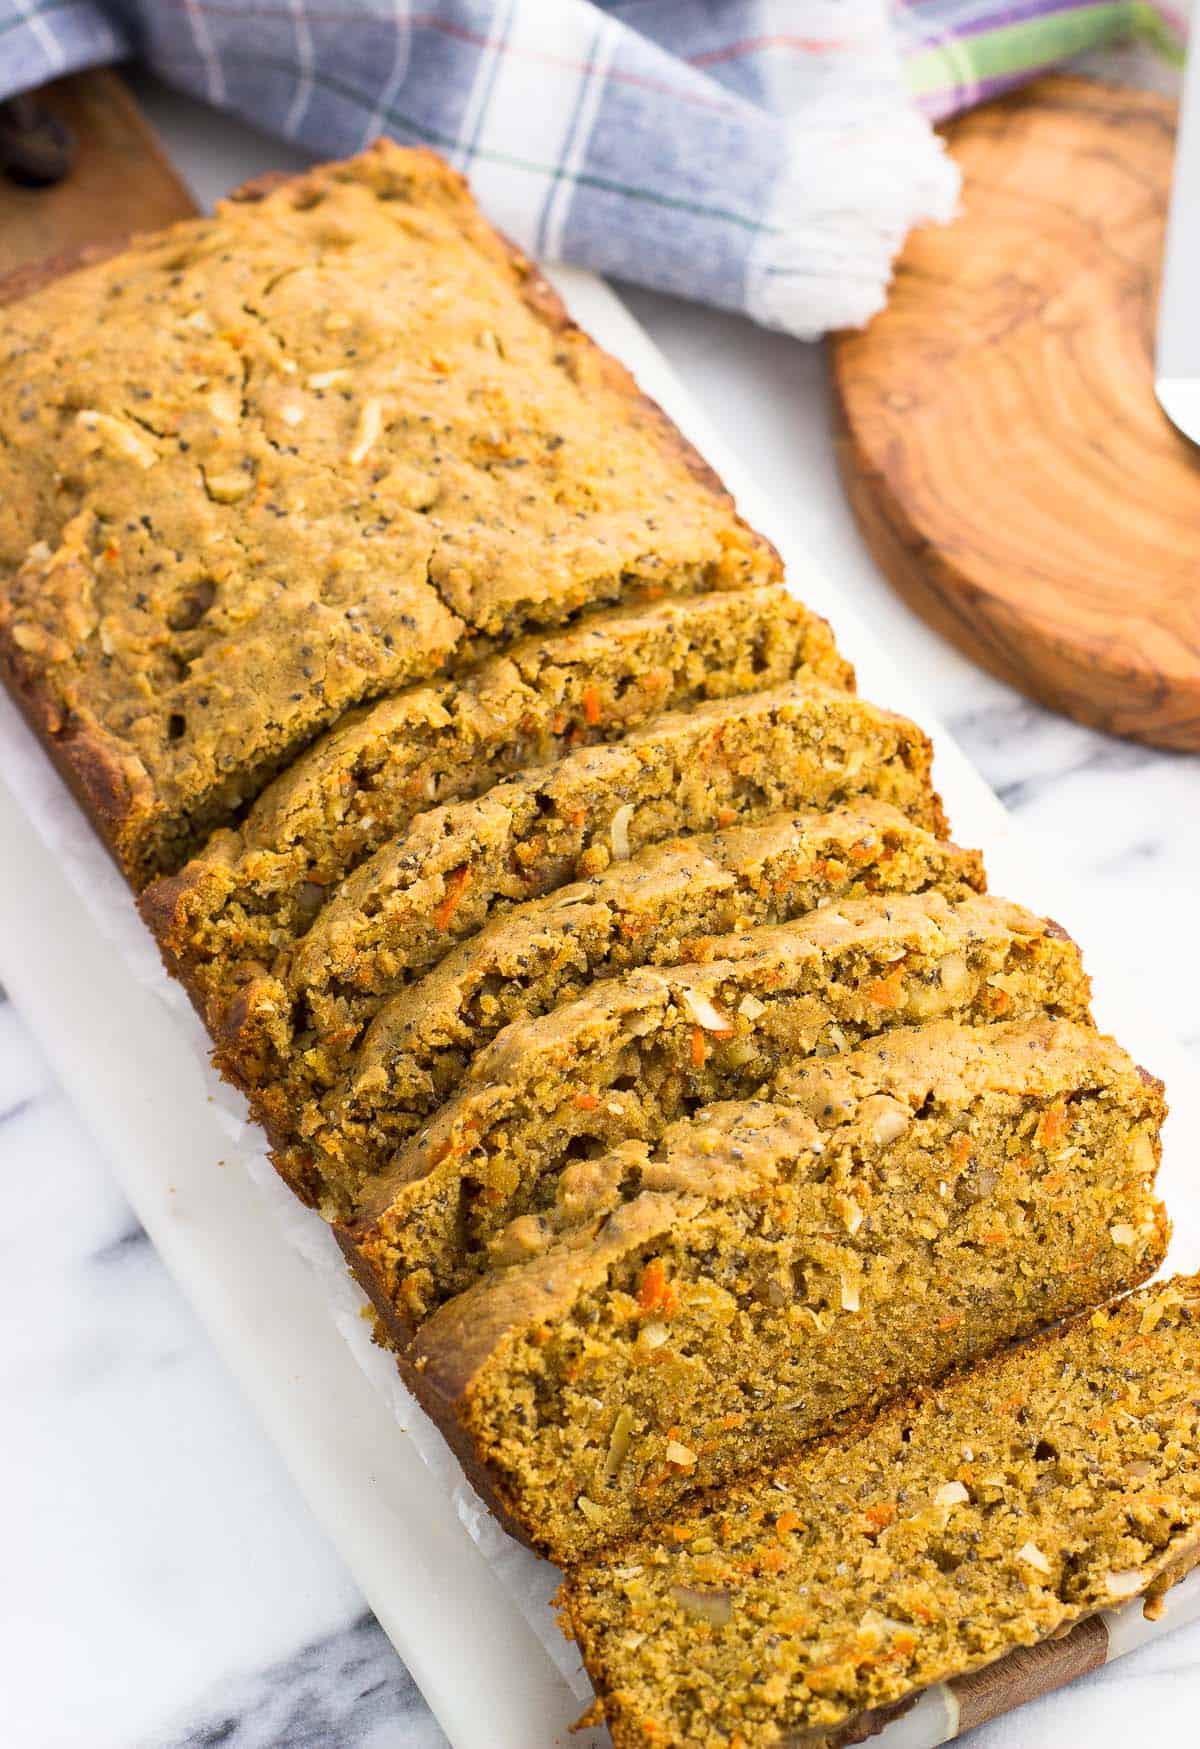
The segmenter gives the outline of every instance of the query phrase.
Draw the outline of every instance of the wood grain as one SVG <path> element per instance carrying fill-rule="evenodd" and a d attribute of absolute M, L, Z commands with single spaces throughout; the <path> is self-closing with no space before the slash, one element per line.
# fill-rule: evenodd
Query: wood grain
<path fill-rule="evenodd" d="M 952 1680 L 948 1685 L 956 1703 L 958 1733 L 963 1734 L 1028 1701 L 1050 1693 L 1104 1665 L 1108 1659 L 1109 1635 L 1103 1617 L 1096 1615 L 1083 1619 L 1061 1638 L 1043 1640 L 1035 1645 L 1016 1649 L 998 1662 Z"/>
<path fill-rule="evenodd" d="M 1176 432 L 1154 400 L 1152 358 L 1159 276 L 1174 146 L 1175 106 L 1156 96 L 1057 75 L 971 113 L 945 130 L 964 175 L 963 213 L 952 225 L 916 232 L 904 251 L 888 307 L 865 331 L 837 336 L 831 347 L 840 467 L 853 509 L 873 555 L 907 602 L 973 658 L 1029 694 L 1095 727 L 1170 748 L 1200 750 L 1200 451 Z"/>
<path fill-rule="evenodd" d="M 48 188 L 25 188 L 0 175 L 0 271 L 8 291 L 0 284 L 0 297 L 7 301 L 47 277 L 48 269 L 66 270 L 86 247 L 98 255 L 117 246 L 131 231 L 152 229 L 195 214 L 195 203 L 121 79 L 109 70 L 99 70 L 66 78 L 42 89 L 39 100 L 74 132 L 78 148 L 75 166 L 65 180 Z"/>

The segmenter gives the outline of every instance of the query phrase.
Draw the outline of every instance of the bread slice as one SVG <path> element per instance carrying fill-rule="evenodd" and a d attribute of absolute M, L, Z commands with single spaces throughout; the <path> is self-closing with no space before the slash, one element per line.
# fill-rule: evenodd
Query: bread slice
<path fill-rule="evenodd" d="M 273 185 L 68 274 L 0 311 L 0 663 L 15 694 L 134 884 L 175 869 L 341 711 L 539 626 L 560 625 L 595 606 L 779 580 L 778 556 L 741 522 L 715 476 L 623 368 L 580 333 L 537 270 L 483 221 L 462 179 L 432 153 L 381 143 L 361 156 Z"/>
<path fill-rule="evenodd" d="M 866 799 L 825 813 L 789 812 L 755 825 L 653 845 L 599 875 L 503 913 L 445 957 L 431 972 L 386 1002 L 372 1022 L 342 1081 L 309 1109 L 297 1110 L 302 1148 L 321 1156 L 321 1177 L 340 1180 L 340 1193 L 353 1198 L 361 1174 L 386 1159 L 461 1083 L 475 1055 L 512 1020 L 536 1017 L 581 994 L 590 982 L 648 964 L 673 965 L 705 956 L 708 937 L 803 916 L 824 903 L 874 894 L 938 891 L 954 901 L 984 887 L 981 858 L 916 826 L 890 804 Z M 299 1157 L 283 1167 L 290 1177 L 312 1169 Z"/>
<path fill-rule="evenodd" d="M 615 740 L 666 711 L 782 683 L 801 673 L 852 688 L 853 674 L 837 651 L 827 625 L 779 585 L 716 592 L 590 615 L 565 632 L 530 637 L 457 677 L 410 688 L 349 715 L 304 753 L 260 796 L 239 829 L 216 832 L 198 857 L 145 890 L 140 905 L 172 973 L 184 981 L 201 1013 L 217 1025 L 235 990 L 305 932 L 324 900 L 350 872 L 428 807 L 474 796 L 525 767 L 544 764 L 582 745 Z"/>
<path fill-rule="evenodd" d="M 564 1607 L 619 1749 L 723 1749 L 859 1742 L 925 1688 L 961 1677 L 1137 1596 L 1155 1599 L 1200 1559 L 1200 1277 L 1181 1277 L 1144 1288 L 1108 1310 L 1093 1313 L 813 1445 L 776 1472 L 720 1492 L 567 1576 Z"/>
<path fill-rule="evenodd" d="M 400 1336 L 465 1288 L 491 1261 L 489 1246 L 514 1218 L 552 1206 L 561 1172 L 628 1139 L 655 1140 L 672 1121 L 716 1099 L 773 1096 L 798 1058 L 847 1048 L 887 1028 L 943 1016 L 973 1021 L 1041 1014 L 1086 1020 L 1089 988 L 1075 946 L 1060 929 L 1005 901 L 974 896 L 953 907 L 938 892 L 829 906 L 798 922 L 724 938 L 713 945 L 722 957 L 698 966 L 642 970 L 595 985 L 585 996 L 539 1019 L 510 1026 L 477 1058 L 462 1092 L 364 1188 L 361 1211 L 345 1233 L 348 1255 L 379 1305 L 391 1307 Z"/>
<path fill-rule="evenodd" d="M 788 1101 L 716 1105 L 670 1127 L 655 1146 L 639 1140 L 563 1171 L 548 1210 L 518 1218 L 489 1247 L 495 1268 L 421 1327 L 405 1359 L 405 1375 L 507 1520 L 550 1558 L 566 1564 L 675 1509 L 682 1494 L 775 1462 L 848 1410 L 876 1403 L 1147 1279 L 1165 1253 L 1166 1219 L 1153 1194 L 1163 1090 L 1107 1038 L 1071 1022 L 1037 1021 L 979 1028 L 944 1022 L 891 1032 L 852 1052 L 786 1071 Z"/>
<path fill-rule="evenodd" d="M 477 800 L 429 810 L 356 871 L 321 910 L 309 930 L 267 976 L 253 979 L 239 991 L 216 1035 L 218 1063 L 230 1079 L 250 1092 L 273 1134 L 302 1086 L 331 1087 L 384 998 L 439 961 L 450 948 L 502 910 L 605 868 L 662 838 L 766 818 L 783 807 L 827 807 L 864 794 L 890 801 L 919 824 L 940 833 L 945 820 L 930 781 L 931 750 L 927 738 L 913 724 L 829 686 L 797 681 L 776 689 L 665 715 L 614 744 L 582 749 L 555 764 L 496 786 Z"/>

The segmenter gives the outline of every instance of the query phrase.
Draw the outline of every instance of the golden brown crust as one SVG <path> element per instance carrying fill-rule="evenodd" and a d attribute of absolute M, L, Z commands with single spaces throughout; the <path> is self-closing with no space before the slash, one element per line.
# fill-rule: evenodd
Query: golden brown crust
<path fill-rule="evenodd" d="M 124 528 L 134 532 L 127 555 L 106 521 L 90 551 L 86 537 L 80 544 L 81 570 L 64 603 L 38 609 L 48 592 L 33 571 L 9 596 L 0 637 L 0 663 L 29 718 L 133 884 L 140 888 L 151 875 L 176 868 L 211 826 L 228 819 L 317 730 L 328 725 L 347 704 L 446 665 L 478 651 L 478 638 L 507 638 L 524 624 L 558 624 L 595 602 L 614 601 L 641 590 L 703 587 L 710 573 L 719 588 L 781 575 L 777 554 L 742 523 L 716 476 L 620 364 L 602 354 L 570 319 L 557 295 L 519 251 L 489 228 L 475 209 L 464 180 L 427 150 L 406 151 L 382 141 L 356 161 L 322 167 L 295 178 L 264 178 L 245 188 L 210 221 L 186 222 L 155 238 L 135 239 L 127 246 L 134 280 L 141 248 L 150 260 L 165 238 L 185 251 L 199 237 L 201 250 L 210 249 L 222 223 L 248 202 L 268 202 L 286 189 L 290 212 L 312 190 L 314 205 L 352 183 L 388 201 L 400 186 L 418 209 L 460 239 L 461 249 L 491 263 L 492 279 L 552 337 L 555 370 L 581 406 L 609 399 L 616 410 L 607 428 L 624 428 L 635 451 L 656 455 L 686 498 L 685 478 L 698 490 L 691 500 L 699 515 L 682 545 L 666 527 L 662 542 L 636 542 L 648 555 L 646 576 L 632 574 L 621 557 L 639 515 L 634 493 L 612 498 L 617 524 L 629 517 L 605 548 L 607 536 L 598 542 L 599 564 L 616 568 L 590 575 L 580 548 L 560 583 L 542 584 L 530 562 L 530 584 L 502 564 L 492 567 L 490 583 L 462 565 L 459 548 L 432 568 L 401 577 L 366 604 L 358 627 L 341 627 L 336 590 L 323 579 L 317 641 L 318 668 L 329 636 L 334 639 L 318 686 L 305 695 L 303 682 L 281 669 L 277 698 L 264 701 L 264 746 L 247 739 L 240 772 L 226 747 L 216 761 L 220 777 L 203 775 L 207 754 L 194 763 L 188 749 L 195 733 L 206 735 L 226 707 L 219 685 L 208 717 L 210 678 L 203 638 L 185 639 L 178 674 L 167 683 L 153 670 L 166 656 L 147 657 L 148 684 L 113 711 L 110 694 L 129 651 L 155 648 L 141 623 L 119 626 L 114 680 L 97 687 L 93 629 L 80 632 L 77 608 L 96 600 L 107 629 L 128 595 L 131 614 L 145 613 L 145 592 L 134 549 L 143 541 L 135 528 L 134 503 L 117 496 Z M 116 420 L 100 401 L 100 414 L 86 409 L 80 417 L 100 421 L 88 456 L 111 450 L 119 467 L 151 468 L 140 498 L 157 520 L 158 490 L 178 502 L 172 421 L 150 420 L 148 440 L 119 406 Z M 74 251 L 0 281 L 0 303 L 29 305 L 34 294 L 120 256 L 121 245 L 111 244 Z M 38 525 L 31 512 L 9 515 L 8 566 L 33 543 L 32 526 L 48 537 L 47 564 L 61 530 L 60 513 L 72 507 L 40 482 L 32 490 L 42 494 Z M 273 609 L 261 622 L 265 643 L 259 652 L 251 641 L 242 645 L 250 674 L 264 668 L 262 656 L 304 635 Z M 226 594 L 237 595 L 239 574 L 258 564 L 265 530 L 251 527 L 246 559 L 237 556 L 231 577 L 218 577 L 219 611 L 213 617 L 213 636 L 222 631 Z M 209 499 L 223 505 L 238 501 L 245 491 L 232 473 L 209 473 L 204 482 Z M 188 541 L 174 529 L 161 536 L 183 571 L 193 563 Z M 391 637 L 397 615 L 416 618 L 410 635 Z M 56 458 L 64 427 L 43 446 L 43 454 Z M 267 542 L 282 540 L 287 520 L 265 531 Z M 69 709 L 72 719 L 69 735 L 54 719 Z M 252 444 L 241 462 L 221 464 L 254 468 Z M 179 690 L 181 703 L 167 702 L 164 686 Z M 72 479 L 73 460 L 63 462 L 61 478 Z M 64 403 L 68 425 L 73 416 L 70 390 Z M 224 535 L 214 534 L 199 542 L 208 549 Z M 287 432 L 275 457 L 288 455 Z M 491 527 L 484 516 L 472 527 Z M 433 247 L 421 239 L 416 250 Z"/>
<path fill-rule="evenodd" d="M 128 248 L 133 239 L 132 235 L 100 243 L 81 245 L 58 252 L 37 262 L 28 263 L 0 275 L 0 307 L 34 295 L 68 274 L 104 261 Z"/>
<path fill-rule="evenodd" d="M 521 298 L 548 328 L 585 348 L 596 361 L 607 386 L 626 400 L 632 421 L 651 430 L 663 451 L 676 456 L 698 484 L 734 509 L 734 501 L 720 476 L 656 401 L 643 392 L 631 371 L 612 355 L 598 347 L 570 315 L 560 295 L 530 259 L 503 231 L 486 223 L 475 208 L 468 181 L 431 148 L 418 146 L 404 148 L 411 157 L 423 161 L 432 176 L 466 204 L 475 218 L 477 231 L 500 248 L 521 280 Z M 291 182 L 303 183 L 331 167 L 322 165 L 315 170 L 292 177 L 275 171 L 247 181 L 227 197 L 234 202 L 260 201 Z M 755 540 L 774 562 L 775 575 L 782 576 L 782 560 L 772 543 L 756 531 Z M 385 158 L 396 149 L 386 137 L 380 137 L 364 150 L 364 157 L 374 154 Z"/>
<path fill-rule="evenodd" d="M 500 246 L 520 279 L 522 299 L 547 327 L 585 348 L 597 362 L 607 387 L 627 401 L 631 419 L 652 431 L 661 450 L 676 456 L 699 484 L 734 510 L 734 501 L 723 480 L 659 404 L 643 391 L 631 371 L 612 355 L 598 347 L 570 315 L 560 295 L 532 261 L 504 232 L 479 220 L 479 228 Z M 405 149 L 426 163 L 430 171 L 475 211 L 468 181 L 431 148 L 420 146 Z M 294 179 L 276 171 L 251 180 L 240 186 L 229 198 L 241 202 L 261 200 L 293 180 L 303 180 L 307 172 Z M 782 560 L 772 543 L 756 531 L 755 540 L 771 557 L 775 574 L 782 577 Z M 367 148 L 365 152 L 386 155 L 395 148 L 383 136 Z"/>
<path fill-rule="evenodd" d="M 0 615 L 0 678 L 23 716 L 87 816 L 118 868 L 128 876 L 136 861 L 140 827 L 153 813 L 153 789 L 148 775 L 136 760 L 123 766 L 110 740 L 66 719 L 60 705 L 44 682 L 44 674 L 12 640 L 10 624 Z"/>
<path fill-rule="evenodd" d="M 734 500 L 718 474 L 657 403 L 642 391 L 632 373 L 613 356 L 598 348 L 571 317 L 559 294 L 525 253 L 496 227 L 484 227 L 507 255 L 515 272 L 521 277 L 521 297 L 547 327 L 587 348 L 596 357 L 608 387 L 627 400 L 632 418 L 653 431 L 661 448 L 677 456 L 697 482 L 733 508 Z M 430 171 L 474 209 L 468 181 L 432 149 L 420 146 L 407 149 L 425 161 Z M 245 183 L 231 198 L 244 201 L 262 199 L 290 180 L 278 173 L 271 173 Z M 392 150 L 390 141 L 381 137 L 365 150 L 385 155 Z M 774 546 L 759 534 L 758 541 L 770 552 L 781 575 L 783 565 Z"/>
<path fill-rule="evenodd" d="M 102 739 L 82 731 L 70 732 L 64 724 L 38 667 L 13 643 L 7 623 L 0 619 L 0 670 L 6 687 L 117 864 L 124 872 L 128 823 L 134 821 L 147 798 L 131 794 L 131 785 Z M 0 275 L 0 307 L 31 297 L 66 275 L 111 258 L 128 246 L 129 238 L 74 247 Z"/>

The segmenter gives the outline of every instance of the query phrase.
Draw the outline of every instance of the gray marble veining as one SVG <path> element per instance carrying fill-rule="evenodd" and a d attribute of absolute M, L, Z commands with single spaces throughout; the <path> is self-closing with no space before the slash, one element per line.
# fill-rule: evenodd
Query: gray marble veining
<path fill-rule="evenodd" d="M 226 1681 L 202 1698 L 200 1706 L 177 1733 L 169 1730 L 148 1740 L 145 1749 L 318 1749 L 335 1744 L 341 1749 L 444 1749 L 446 1740 L 429 1715 L 420 1695 L 373 1615 L 365 1613 L 345 1628 L 305 1647 L 278 1664 Z"/>

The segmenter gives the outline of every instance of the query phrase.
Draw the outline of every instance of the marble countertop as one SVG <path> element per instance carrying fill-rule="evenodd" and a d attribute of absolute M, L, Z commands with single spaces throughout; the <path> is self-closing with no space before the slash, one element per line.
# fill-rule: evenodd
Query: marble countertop
<path fill-rule="evenodd" d="M 18 1012 L 0 1005 L 0 1157 L 11 1192 L 0 1232 L 0 1390 L 8 1436 L 0 1444 L 0 1485 L 5 1503 L 3 1631 L 0 1635 L 0 1743 L 7 1749 L 430 1749 L 444 1741 L 420 1696 L 118 1191 L 99 1151 L 51 1076 Z M 1200 854 L 1200 762 L 1112 741 L 1048 714 L 974 669 L 914 620 L 885 587 L 858 540 L 833 472 L 820 353 L 727 317 L 633 290 L 627 301 L 692 391 L 774 494 L 804 510 L 814 557 L 870 621 L 1001 797 L 1077 884 L 1089 923 L 1131 935 L 1153 1007 L 1200 1072 L 1200 1023 L 1191 999 L 1200 971 L 1194 915 Z M 972 1737 L 976 1749 L 1028 1749 L 1053 1742 L 1113 1749 L 1151 1722 L 1158 1742 L 1193 1742 L 1200 1697 L 1200 1625 L 1181 1631 Z M 201 201 L 259 170 L 290 161 L 287 151 L 195 106 L 148 89 L 145 100 Z"/>

